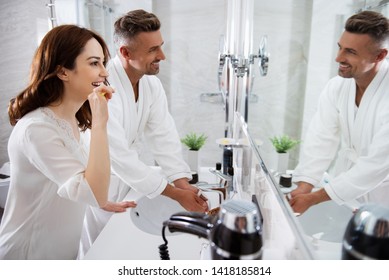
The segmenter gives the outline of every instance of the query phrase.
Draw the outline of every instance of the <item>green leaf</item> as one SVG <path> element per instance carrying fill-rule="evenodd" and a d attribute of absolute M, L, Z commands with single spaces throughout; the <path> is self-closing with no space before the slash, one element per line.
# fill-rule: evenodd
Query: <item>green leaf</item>
<path fill-rule="evenodd" d="M 274 137 L 270 138 L 270 140 L 278 153 L 285 153 L 294 148 L 301 142 L 300 140 L 296 140 L 291 138 L 287 135 L 284 135 L 280 137 Z"/>
<path fill-rule="evenodd" d="M 193 150 L 197 151 L 204 145 L 207 138 L 208 137 L 203 134 L 201 134 L 199 135 L 193 132 L 189 133 L 185 136 L 185 137 L 181 139 L 181 142 L 185 145 L 191 150 Z"/>

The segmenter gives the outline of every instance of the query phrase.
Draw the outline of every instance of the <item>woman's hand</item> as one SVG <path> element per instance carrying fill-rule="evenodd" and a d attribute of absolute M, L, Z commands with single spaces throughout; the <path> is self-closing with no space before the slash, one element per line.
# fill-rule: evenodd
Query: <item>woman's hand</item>
<path fill-rule="evenodd" d="M 112 94 L 114 93 L 114 89 L 110 86 L 109 86 L 102 84 L 101 85 L 93 89 L 93 91 L 88 97 L 93 119 L 92 124 L 94 126 L 101 125 L 105 125 L 108 119 L 108 110 L 107 101 L 112 98 Z"/>
<path fill-rule="evenodd" d="M 110 162 L 108 138 L 107 131 L 108 111 L 107 100 L 112 97 L 113 89 L 110 87 L 102 84 L 94 89 L 92 93 L 88 95 L 88 100 L 90 105 L 92 116 L 92 124 L 91 131 L 88 163 L 85 172 L 85 177 L 91 188 L 97 201 L 101 208 L 107 204 L 109 183 L 110 183 Z"/>
<path fill-rule="evenodd" d="M 127 208 L 135 208 L 137 205 L 135 201 L 131 201 L 115 202 L 108 201 L 103 207 L 100 207 L 104 210 L 110 212 L 125 212 Z"/>

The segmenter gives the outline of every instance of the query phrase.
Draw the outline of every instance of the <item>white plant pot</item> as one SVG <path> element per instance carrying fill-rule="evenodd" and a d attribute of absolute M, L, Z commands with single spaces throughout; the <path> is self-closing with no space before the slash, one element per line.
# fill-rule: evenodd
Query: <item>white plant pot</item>
<path fill-rule="evenodd" d="M 192 150 L 188 150 L 188 164 L 192 172 L 198 172 L 199 152 L 199 151 Z"/>
<path fill-rule="evenodd" d="M 289 153 L 277 153 L 277 171 L 282 174 L 287 172 L 288 167 L 289 157 Z"/>

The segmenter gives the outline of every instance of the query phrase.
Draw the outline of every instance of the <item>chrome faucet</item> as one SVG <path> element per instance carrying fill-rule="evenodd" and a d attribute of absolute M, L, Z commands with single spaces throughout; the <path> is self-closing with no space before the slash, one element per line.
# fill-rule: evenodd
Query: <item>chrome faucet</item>
<path fill-rule="evenodd" d="M 233 184 L 233 174 L 230 173 L 232 173 L 230 170 L 229 174 L 225 174 L 220 171 L 213 168 L 210 168 L 209 171 L 220 179 L 219 184 L 218 184 L 220 188 L 222 188 L 226 190 L 226 195 L 225 193 L 226 198 L 229 196 L 230 192 L 234 191 Z"/>

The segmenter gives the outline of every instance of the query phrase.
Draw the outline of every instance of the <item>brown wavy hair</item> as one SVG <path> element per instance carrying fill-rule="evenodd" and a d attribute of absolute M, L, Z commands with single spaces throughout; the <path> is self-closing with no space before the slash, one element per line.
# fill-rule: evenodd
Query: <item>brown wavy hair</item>
<path fill-rule="evenodd" d="M 71 70 L 75 68 L 75 60 L 83 50 L 85 46 L 90 39 L 94 38 L 99 42 L 102 47 L 104 55 L 104 66 L 110 56 L 108 48 L 103 38 L 91 30 L 74 25 L 61 25 L 50 30 L 43 39 L 34 56 L 31 66 L 29 83 L 27 87 L 20 93 L 16 97 L 11 99 L 8 108 L 8 113 L 11 125 L 15 125 L 26 114 L 40 107 L 48 106 L 54 102 L 63 100 L 64 88 L 63 81 L 57 77 L 57 73 L 60 68 L 64 67 Z M 76 115 L 80 129 L 84 130 L 91 128 L 92 120 L 92 116 L 89 102 L 87 99 L 77 112 Z"/>

